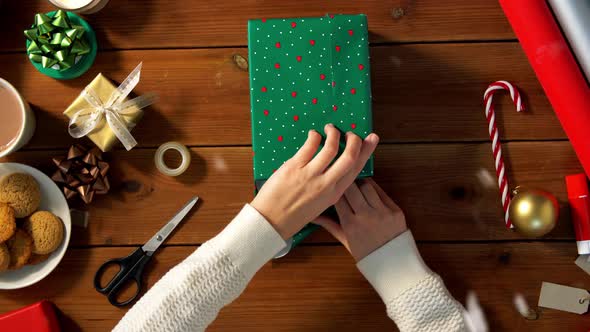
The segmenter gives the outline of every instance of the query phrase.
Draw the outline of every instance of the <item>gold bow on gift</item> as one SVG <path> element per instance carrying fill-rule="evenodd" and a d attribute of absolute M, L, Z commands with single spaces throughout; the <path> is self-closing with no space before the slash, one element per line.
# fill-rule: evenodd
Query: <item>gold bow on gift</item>
<path fill-rule="evenodd" d="M 131 150 L 137 143 L 122 116 L 129 115 L 154 103 L 158 97 L 154 94 L 148 94 L 137 97 L 127 101 L 125 99 L 139 82 L 142 63 L 140 63 L 118 87 L 112 93 L 106 102 L 102 101 L 91 87 L 87 86 L 81 94 L 91 107 L 82 109 L 74 114 L 70 120 L 68 129 L 71 136 L 75 138 L 80 138 L 87 135 L 97 128 L 104 118 L 114 134 L 127 150 Z"/>

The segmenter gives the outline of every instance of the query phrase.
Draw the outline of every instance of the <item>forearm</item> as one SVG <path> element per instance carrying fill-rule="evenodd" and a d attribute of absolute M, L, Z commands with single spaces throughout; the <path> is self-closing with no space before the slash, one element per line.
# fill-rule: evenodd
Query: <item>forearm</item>
<path fill-rule="evenodd" d="M 285 242 L 274 229 L 254 208 L 247 205 L 219 235 L 204 244 L 181 263 L 172 269 L 160 280 L 132 307 L 115 328 L 114 331 L 203 331 L 215 318 L 220 310 L 239 296 L 255 273 L 277 252 L 285 246 Z"/>
<path fill-rule="evenodd" d="M 443 331 L 447 332 L 467 331 L 463 316 L 463 308 L 449 293 L 439 276 L 432 272 L 424 263 L 415 245 L 414 240 L 410 231 L 406 231 L 360 261 L 357 265 L 360 270 L 374 287 L 385 303 L 389 317 L 394 320 L 402 332 L 425 331 Z"/>

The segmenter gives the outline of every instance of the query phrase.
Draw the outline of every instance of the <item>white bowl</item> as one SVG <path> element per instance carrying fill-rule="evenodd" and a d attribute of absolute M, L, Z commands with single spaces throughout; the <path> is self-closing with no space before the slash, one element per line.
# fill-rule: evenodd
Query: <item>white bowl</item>
<path fill-rule="evenodd" d="M 56 184 L 46 175 L 36 169 L 26 165 L 15 163 L 0 163 L 0 177 L 12 173 L 26 173 L 31 175 L 36 179 L 40 186 L 41 192 L 41 201 L 39 209 L 49 211 L 59 217 L 63 221 L 65 228 L 64 239 L 59 248 L 51 254 L 49 258 L 45 261 L 36 265 L 27 265 L 17 270 L 0 272 L 0 289 L 19 289 L 33 284 L 41 280 L 54 270 L 62 259 L 69 243 L 71 232 L 71 219 L 68 204 L 63 194 Z"/>

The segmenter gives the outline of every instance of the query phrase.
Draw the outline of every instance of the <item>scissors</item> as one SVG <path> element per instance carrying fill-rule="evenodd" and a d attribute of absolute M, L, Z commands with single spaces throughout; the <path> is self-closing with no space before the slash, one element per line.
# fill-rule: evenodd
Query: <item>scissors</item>
<path fill-rule="evenodd" d="M 127 305 L 134 301 L 138 296 L 140 292 L 142 284 L 142 276 L 145 265 L 148 263 L 154 253 L 172 232 L 180 223 L 198 201 L 199 197 L 193 197 L 190 201 L 183 206 L 178 213 L 156 233 L 151 239 L 128 256 L 120 258 L 114 258 L 103 263 L 97 271 L 94 278 L 94 286 L 97 291 L 105 295 L 111 304 L 118 307 Z M 103 287 L 100 282 L 106 270 L 112 266 L 118 266 L 119 270 L 111 280 Z M 121 291 L 125 290 L 131 284 L 135 284 L 137 287 L 135 294 L 129 299 L 119 302 L 118 297 Z"/>

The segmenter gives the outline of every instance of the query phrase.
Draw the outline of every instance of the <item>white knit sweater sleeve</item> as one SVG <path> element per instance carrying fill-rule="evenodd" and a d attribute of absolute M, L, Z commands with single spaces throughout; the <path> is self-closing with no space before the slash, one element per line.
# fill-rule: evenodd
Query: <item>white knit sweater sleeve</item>
<path fill-rule="evenodd" d="M 394 320 L 401 332 L 428 331 L 443 331 L 447 332 L 468 331 L 464 318 L 464 309 L 450 294 L 444 285 L 440 277 L 431 271 L 424 263 L 417 249 L 412 233 L 408 230 L 375 251 L 359 262 L 357 266 L 385 302 L 389 317 Z"/>
<path fill-rule="evenodd" d="M 286 243 L 268 222 L 252 207 L 247 204 L 228 226 L 217 236 L 204 244 L 182 262 L 173 268 L 148 291 L 127 313 L 114 329 L 115 332 L 129 331 L 156 332 L 203 331 L 215 318 L 220 310 L 239 296 L 255 273 L 280 250 L 285 247 Z"/>

